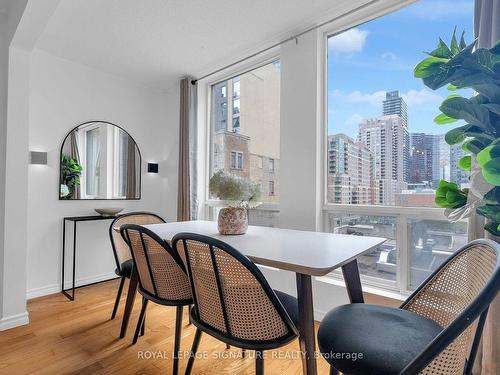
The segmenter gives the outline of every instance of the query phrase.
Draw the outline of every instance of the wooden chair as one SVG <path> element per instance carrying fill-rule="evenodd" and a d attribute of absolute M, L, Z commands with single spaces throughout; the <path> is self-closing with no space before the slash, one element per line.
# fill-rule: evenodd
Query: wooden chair
<path fill-rule="evenodd" d="M 256 265 L 228 244 L 210 237 L 189 233 L 182 233 L 175 236 L 172 241 L 173 245 L 186 265 L 194 301 L 194 306 L 190 312 L 191 321 L 197 327 L 191 353 L 185 373 L 190 375 L 202 333 L 204 332 L 230 345 L 245 349 L 256 351 L 256 374 L 263 374 L 263 351 L 283 346 L 298 336 L 296 325 L 298 320 L 298 310 L 297 299 L 282 292 L 273 291 Z"/>
<path fill-rule="evenodd" d="M 121 225 L 120 232 L 130 247 L 134 264 L 137 270 L 139 282 L 139 292 L 143 297 L 142 306 L 134 336 L 133 345 L 137 342 L 138 337 L 144 323 L 144 315 L 149 301 L 166 306 L 176 306 L 176 319 L 173 358 L 173 374 L 178 374 L 178 357 L 181 335 L 183 306 L 193 304 L 188 278 L 182 261 L 178 255 L 167 242 L 145 227 L 133 224 Z"/>
<path fill-rule="evenodd" d="M 331 374 L 337 374 L 339 370 L 344 374 L 397 375 L 432 374 L 447 375 L 470 374 L 478 347 L 489 306 L 497 294 L 500 287 L 500 245 L 490 240 L 476 240 L 468 244 L 455 253 L 443 264 L 403 303 L 399 309 L 365 304 L 354 304 L 341 306 L 329 312 L 321 322 L 318 333 L 318 341 L 321 352 L 331 366 Z M 353 360 L 352 353 L 362 353 L 363 357 Z M 344 357 L 340 359 L 339 354 L 344 353 Z M 350 358 L 346 357 L 345 353 L 350 353 Z"/>
<path fill-rule="evenodd" d="M 115 273 L 121 278 L 111 317 L 111 321 L 115 318 L 119 305 L 124 284 L 126 278 L 130 279 L 132 273 L 133 263 L 130 251 L 128 244 L 124 241 L 120 233 L 114 228 L 120 228 L 121 225 L 128 224 L 132 224 L 145 225 L 150 224 L 165 223 L 165 221 L 158 215 L 148 212 L 131 212 L 119 216 L 113 220 L 109 228 L 109 234 L 116 266 Z"/>

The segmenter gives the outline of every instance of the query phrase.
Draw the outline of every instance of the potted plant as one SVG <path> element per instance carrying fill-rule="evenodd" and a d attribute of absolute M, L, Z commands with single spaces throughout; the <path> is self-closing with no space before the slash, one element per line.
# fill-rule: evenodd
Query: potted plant
<path fill-rule="evenodd" d="M 428 54 L 429 56 L 418 64 L 414 70 L 415 77 L 420 78 L 426 86 L 434 90 L 447 85 L 449 90 L 455 92 L 462 89 L 471 89 L 475 92 L 469 99 L 454 92 L 445 99 L 439 108 L 441 112 L 435 119 L 436 124 L 445 126 L 462 119 L 467 124 L 450 129 L 444 137 L 448 145 L 460 145 L 467 155 L 460 159 L 459 165 L 463 170 L 470 171 L 470 189 L 462 189 L 454 183 L 446 181 L 440 181 L 435 197 L 436 204 L 447 209 L 446 214 L 453 221 L 470 215 L 475 212 L 487 219 L 485 230 L 496 236 L 500 236 L 500 42 L 490 49 L 475 48 L 476 42 L 466 45 L 463 35 L 458 42 L 454 30 L 449 47 L 440 39 L 437 48 Z"/>
<path fill-rule="evenodd" d="M 70 199 L 72 198 L 76 188 L 80 185 L 80 177 L 83 169 L 81 165 L 74 159 L 66 155 L 62 155 L 61 162 L 61 174 L 60 197 L 63 199 Z"/>
<path fill-rule="evenodd" d="M 246 179 L 231 174 L 222 170 L 215 173 L 211 178 L 209 184 L 209 189 L 211 196 L 218 198 L 225 203 L 228 207 L 223 208 L 219 211 L 218 220 L 218 229 L 221 234 L 228 235 L 242 234 L 246 233 L 248 226 L 248 209 L 257 207 L 260 203 L 258 200 L 260 196 L 260 190 L 258 185 Z"/>

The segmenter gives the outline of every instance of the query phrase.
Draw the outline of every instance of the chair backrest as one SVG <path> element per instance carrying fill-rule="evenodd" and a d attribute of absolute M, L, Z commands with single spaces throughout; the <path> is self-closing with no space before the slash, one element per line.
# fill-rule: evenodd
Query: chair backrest
<path fill-rule="evenodd" d="M 191 292 L 188 278 L 182 261 L 176 252 L 175 253 L 168 243 L 162 239 L 152 231 L 142 226 L 134 224 L 126 224 L 121 226 L 120 231 L 125 240 L 129 245 L 132 256 L 138 275 L 141 291 L 146 293 L 158 300 L 176 302 L 186 302 L 191 300 Z"/>
<path fill-rule="evenodd" d="M 490 240 L 477 240 L 471 242 L 459 250 L 452 256 L 437 270 L 403 303 L 402 308 L 426 317 L 441 325 L 444 329 L 419 357 L 414 360 L 402 373 L 407 374 L 434 374 L 447 375 L 463 373 L 465 364 L 470 351 L 474 336 L 473 323 L 488 307 L 498 292 L 500 285 L 500 245 Z"/>
<path fill-rule="evenodd" d="M 119 231 L 115 230 L 115 228 L 119 228 L 125 224 L 132 224 L 143 225 L 165 223 L 165 221 L 159 216 L 155 214 L 147 212 L 131 212 L 119 216 L 113 220 L 109 228 L 109 235 L 117 268 L 121 273 L 121 267 L 122 263 L 130 259 L 131 259 L 130 249 L 123 239 Z"/>
<path fill-rule="evenodd" d="M 206 328 L 230 340 L 255 344 L 271 344 L 286 341 L 297 335 L 297 330 L 286 311 L 258 268 L 246 257 L 228 244 L 210 237 L 189 233 L 180 233 L 172 239 L 173 246 L 185 262 L 192 289 L 196 319 Z"/>

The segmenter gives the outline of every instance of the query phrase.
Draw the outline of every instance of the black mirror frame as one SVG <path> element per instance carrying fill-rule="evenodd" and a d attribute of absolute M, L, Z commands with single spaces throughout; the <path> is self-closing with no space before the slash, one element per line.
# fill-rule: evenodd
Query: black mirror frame
<path fill-rule="evenodd" d="M 74 127 L 67 133 L 62 142 L 60 147 L 59 156 L 59 162 L 58 185 L 57 191 L 58 193 L 58 200 L 63 201 L 118 201 L 137 200 L 141 200 L 142 196 L 142 155 L 138 144 L 128 131 L 127 131 L 122 127 L 114 123 L 108 121 L 98 120 L 90 120 L 79 124 Z M 62 199 L 60 195 L 61 175 L 62 162 L 61 157 L 64 145 L 67 139 L 71 133 L 81 126 L 86 125 L 92 123 L 101 123 L 110 125 L 114 126 L 118 128 L 127 134 L 134 142 L 137 148 L 139 155 L 139 194 L 137 198 L 106 198 L 84 199 Z"/>

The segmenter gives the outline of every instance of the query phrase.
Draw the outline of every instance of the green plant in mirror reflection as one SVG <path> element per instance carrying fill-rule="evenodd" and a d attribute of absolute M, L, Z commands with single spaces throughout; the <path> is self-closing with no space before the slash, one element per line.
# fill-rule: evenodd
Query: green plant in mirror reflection
<path fill-rule="evenodd" d="M 73 197 L 75 190 L 80 184 L 80 177 L 83 169 L 81 165 L 74 159 L 66 155 L 62 155 L 61 160 L 61 181 L 60 194 L 61 198 L 66 199 L 70 199 Z"/>

